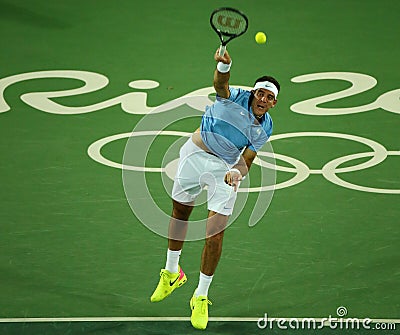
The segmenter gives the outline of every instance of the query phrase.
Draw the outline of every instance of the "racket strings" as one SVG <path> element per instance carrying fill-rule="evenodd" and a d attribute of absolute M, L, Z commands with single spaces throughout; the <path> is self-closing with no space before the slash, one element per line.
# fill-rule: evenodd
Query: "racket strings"
<path fill-rule="evenodd" d="M 247 27 L 247 23 L 244 17 L 238 13 L 226 10 L 224 10 L 215 13 L 212 18 L 212 23 L 217 30 L 222 34 L 228 36 L 232 36 L 239 35 L 246 31 Z"/>

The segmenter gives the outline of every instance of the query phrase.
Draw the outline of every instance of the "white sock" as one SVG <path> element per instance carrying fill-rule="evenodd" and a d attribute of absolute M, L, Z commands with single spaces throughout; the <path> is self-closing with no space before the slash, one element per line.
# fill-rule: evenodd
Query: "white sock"
<path fill-rule="evenodd" d="M 199 282 L 198 286 L 195 292 L 195 296 L 208 296 L 208 291 L 213 278 L 213 275 L 211 276 L 206 275 L 201 272 L 200 271 Z"/>
<path fill-rule="evenodd" d="M 178 266 L 181 253 L 181 250 L 175 251 L 168 249 L 167 253 L 167 257 L 165 269 L 169 271 L 171 273 L 177 273 L 178 271 Z"/>

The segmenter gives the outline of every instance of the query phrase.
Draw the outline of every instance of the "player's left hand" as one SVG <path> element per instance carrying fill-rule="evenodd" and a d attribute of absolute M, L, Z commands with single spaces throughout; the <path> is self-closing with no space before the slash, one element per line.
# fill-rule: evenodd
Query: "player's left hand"
<path fill-rule="evenodd" d="M 235 192 L 236 192 L 241 180 L 244 179 L 239 171 L 235 171 L 229 170 L 225 175 L 224 179 L 225 183 L 233 187 Z"/>

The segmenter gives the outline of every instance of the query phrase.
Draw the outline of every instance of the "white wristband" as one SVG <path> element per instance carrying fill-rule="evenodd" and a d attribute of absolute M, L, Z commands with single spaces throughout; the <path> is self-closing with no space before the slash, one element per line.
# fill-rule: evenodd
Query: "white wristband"
<path fill-rule="evenodd" d="M 235 172 L 240 174 L 241 176 L 241 173 L 239 169 L 235 168 L 231 168 L 228 172 Z"/>
<path fill-rule="evenodd" d="M 247 176 L 243 176 L 240 171 L 240 170 L 236 168 L 233 168 L 228 171 L 229 172 L 235 172 L 240 174 L 242 178 L 243 181 L 246 177 Z"/>
<path fill-rule="evenodd" d="M 221 73 L 225 73 L 229 72 L 231 67 L 232 61 L 228 64 L 226 64 L 222 62 L 218 62 L 217 66 L 217 70 Z"/>

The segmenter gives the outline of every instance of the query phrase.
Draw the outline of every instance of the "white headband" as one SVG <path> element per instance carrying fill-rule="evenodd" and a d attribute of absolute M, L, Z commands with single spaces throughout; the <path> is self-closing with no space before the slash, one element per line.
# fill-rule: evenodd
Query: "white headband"
<path fill-rule="evenodd" d="M 257 82 L 254 87 L 253 89 L 256 90 L 260 88 L 266 89 L 274 93 L 276 99 L 278 95 L 278 90 L 276 86 L 272 83 L 268 81 L 265 81 L 261 82 Z"/>

